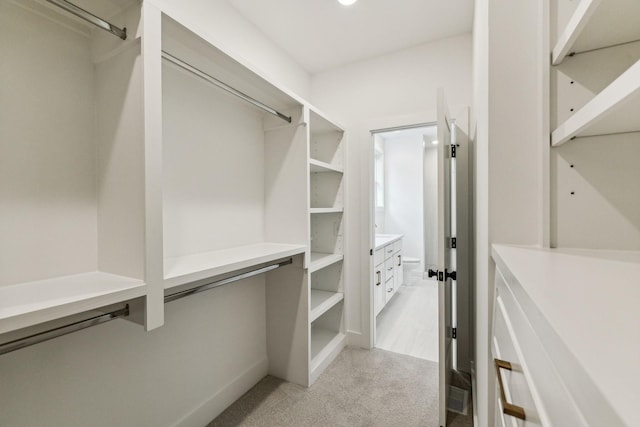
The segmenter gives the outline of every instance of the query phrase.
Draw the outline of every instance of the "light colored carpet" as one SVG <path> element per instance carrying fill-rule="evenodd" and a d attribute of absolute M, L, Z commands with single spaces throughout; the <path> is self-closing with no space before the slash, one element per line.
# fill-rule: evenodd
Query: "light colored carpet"
<path fill-rule="evenodd" d="M 401 426 L 438 427 L 438 387 L 437 364 L 430 361 L 377 349 L 371 351 L 348 348 L 341 352 L 333 363 L 329 366 L 312 387 L 306 388 L 268 376 L 210 423 L 209 427 L 228 426 Z M 454 424 L 465 427 L 470 424 Z"/>

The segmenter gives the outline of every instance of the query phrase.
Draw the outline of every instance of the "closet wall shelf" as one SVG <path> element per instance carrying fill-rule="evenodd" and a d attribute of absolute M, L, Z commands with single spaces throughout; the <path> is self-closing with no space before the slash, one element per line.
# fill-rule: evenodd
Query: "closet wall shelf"
<path fill-rule="evenodd" d="M 314 321 L 326 312 L 344 299 L 344 294 L 340 292 L 333 292 L 315 289 L 311 289 L 310 300 L 310 322 Z"/>
<path fill-rule="evenodd" d="M 552 134 L 552 146 L 560 145 L 574 137 L 579 137 L 634 132 L 640 130 L 640 93 L 640 61 L 638 61 L 571 117 L 555 129 Z"/>
<path fill-rule="evenodd" d="M 312 214 L 335 213 L 339 213 L 344 212 L 344 208 L 310 208 L 309 211 Z"/>
<path fill-rule="evenodd" d="M 271 243 L 260 243 L 227 249 L 194 254 L 185 256 L 166 258 L 164 263 L 165 289 L 169 289 L 178 286 L 245 268 L 291 256 L 305 253 L 306 245 Z"/>
<path fill-rule="evenodd" d="M 327 163 L 314 159 L 309 159 L 310 169 L 310 173 L 321 173 L 334 172 L 343 173 L 344 169 L 342 166 L 334 165 Z"/>
<path fill-rule="evenodd" d="M 582 0 L 578 5 L 574 13 L 568 22 L 566 28 L 562 31 L 553 50 L 552 63 L 556 65 L 562 62 L 567 55 L 603 48 L 638 40 L 640 39 L 640 25 L 638 25 L 638 16 L 640 16 L 640 3 L 636 0 Z"/>
<path fill-rule="evenodd" d="M 311 260 L 309 270 L 310 273 L 317 271 L 335 263 L 342 261 L 344 257 L 342 254 L 334 254 L 315 252 L 311 252 L 310 259 Z"/>
<path fill-rule="evenodd" d="M 311 325 L 311 365 L 310 369 L 312 378 L 316 377 L 324 370 L 323 362 L 330 363 L 334 358 L 333 353 L 342 349 L 346 339 L 346 335 L 342 333 L 318 327 L 319 326 Z"/>
<path fill-rule="evenodd" d="M 146 295 L 146 285 L 143 281 L 101 272 L 84 273 L 0 287 L 0 334 L 35 325 L 41 323 L 84 312 Z"/>

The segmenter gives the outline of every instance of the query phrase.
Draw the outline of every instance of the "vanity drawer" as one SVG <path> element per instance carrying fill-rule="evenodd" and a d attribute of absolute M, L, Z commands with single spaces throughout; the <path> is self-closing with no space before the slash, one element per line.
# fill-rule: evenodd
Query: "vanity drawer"
<path fill-rule="evenodd" d="M 385 255 L 384 247 L 376 250 L 375 249 L 374 256 L 374 266 L 376 266 L 384 262 L 385 256 Z"/>
<path fill-rule="evenodd" d="M 394 258 L 388 258 L 384 263 L 384 278 L 385 282 L 393 278 L 394 268 Z"/>
<path fill-rule="evenodd" d="M 384 248 L 384 253 L 385 259 L 391 257 L 394 252 L 394 244 L 392 243 L 387 245 Z"/>
<path fill-rule="evenodd" d="M 398 240 L 391 245 L 393 245 L 393 249 L 392 253 L 397 253 L 402 250 L 402 239 L 400 239 Z"/>

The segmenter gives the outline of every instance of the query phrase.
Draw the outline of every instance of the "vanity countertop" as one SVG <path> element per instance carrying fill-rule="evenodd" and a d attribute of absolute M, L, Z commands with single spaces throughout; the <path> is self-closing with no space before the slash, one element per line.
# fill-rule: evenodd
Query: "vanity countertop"
<path fill-rule="evenodd" d="M 402 234 L 376 234 L 375 237 L 375 250 L 377 250 L 389 244 L 399 240 L 403 238 L 405 236 Z"/>

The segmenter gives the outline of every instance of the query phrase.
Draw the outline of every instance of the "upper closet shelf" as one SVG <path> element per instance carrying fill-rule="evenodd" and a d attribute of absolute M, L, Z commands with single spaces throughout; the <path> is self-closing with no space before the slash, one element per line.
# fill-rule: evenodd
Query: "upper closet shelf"
<path fill-rule="evenodd" d="M 180 257 L 166 258 L 164 266 L 165 284 L 166 289 L 223 274 L 233 271 L 258 265 L 286 257 L 305 253 L 306 245 L 281 244 L 277 243 L 260 243 L 251 245 L 237 247 L 229 249 L 199 253 Z"/>
<path fill-rule="evenodd" d="M 310 173 L 321 173 L 334 172 L 343 173 L 345 169 L 341 166 L 331 164 L 314 159 L 309 159 L 310 169 Z"/>
<path fill-rule="evenodd" d="M 90 272 L 0 287 L 0 334 L 61 318 L 67 316 L 126 301 L 146 294 L 146 286 L 143 281 L 101 272 Z"/>
<path fill-rule="evenodd" d="M 310 258 L 311 260 L 309 272 L 312 273 L 335 263 L 342 261 L 344 258 L 342 254 L 334 254 L 315 252 L 311 252 Z"/>
<path fill-rule="evenodd" d="M 637 21 L 640 14 L 640 0 L 582 0 L 577 7 L 564 30 L 560 34 L 552 55 L 552 63 L 556 65 L 562 62 L 564 58 L 568 55 L 640 40 L 640 26 Z"/>
<path fill-rule="evenodd" d="M 640 74 L 640 61 L 638 61 L 607 87 L 571 117 L 555 129 L 552 134 L 552 145 L 557 146 L 574 137 L 592 136 L 640 131 L 640 125 Z"/>

